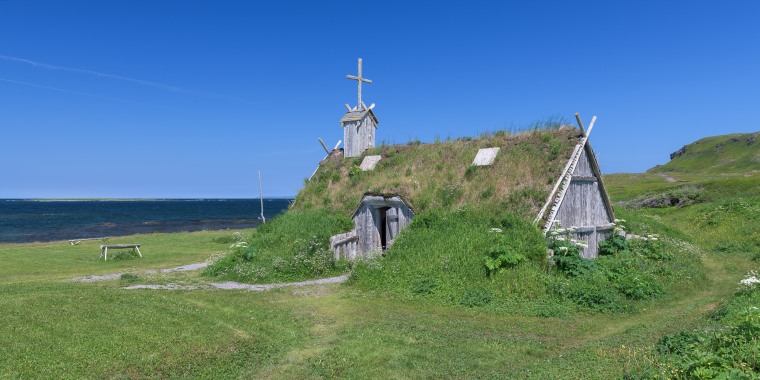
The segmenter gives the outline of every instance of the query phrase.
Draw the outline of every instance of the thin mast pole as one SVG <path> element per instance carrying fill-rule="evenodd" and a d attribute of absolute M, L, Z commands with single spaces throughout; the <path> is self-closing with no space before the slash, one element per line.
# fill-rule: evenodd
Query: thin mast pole
<path fill-rule="evenodd" d="M 261 178 L 261 173 L 259 169 L 258 174 L 258 176 L 260 188 L 260 210 L 261 212 L 260 217 L 262 221 L 262 223 L 263 223 L 267 222 L 264 216 L 263 205 L 263 190 Z"/>
<path fill-rule="evenodd" d="M 358 105 L 357 109 L 361 110 L 362 108 L 361 92 L 362 88 L 362 60 L 360 57 L 358 60 Z"/>

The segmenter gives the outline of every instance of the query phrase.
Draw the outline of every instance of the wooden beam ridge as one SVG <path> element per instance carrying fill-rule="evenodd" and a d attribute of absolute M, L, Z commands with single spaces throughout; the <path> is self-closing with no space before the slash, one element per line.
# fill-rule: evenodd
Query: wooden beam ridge
<path fill-rule="evenodd" d="M 585 135 L 586 133 L 579 113 L 575 113 L 575 117 L 578 125 L 579 125 L 581 132 Z"/>
<path fill-rule="evenodd" d="M 325 151 L 329 156 L 330 152 L 325 144 L 321 138 L 321 137 L 317 139 Z"/>
<path fill-rule="evenodd" d="M 552 203 L 552 207 L 548 216 L 546 224 L 542 230 L 544 234 L 551 228 L 572 180 L 572 174 L 576 167 L 582 152 L 586 149 L 586 145 L 591 131 L 596 120 L 596 116 L 594 116 L 589 126 L 589 128 L 584 134 L 574 151 L 573 155 L 566 166 L 566 170 L 555 185 L 555 189 L 559 189 L 558 195 L 554 199 L 554 189 L 539 215 L 534 222 L 534 224 L 539 223 L 548 204 Z M 575 115 L 580 119 L 578 114 Z"/>
<path fill-rule="evenodd" d="M 552 202 L 558 189 L 562 183 L 562 179 L 566 176 L 570 167 L 578 153 L 581 148 L 581 144 L 577 144 L 575 147 L 570 159 L 569 159 L 564 168 L 562 174 L 555 183 L 555 184 L 548 198 L 544 205 L 539 212 L 533 223 L 535 225 L 541 220 L 545 212 L 548 207 Z"/>

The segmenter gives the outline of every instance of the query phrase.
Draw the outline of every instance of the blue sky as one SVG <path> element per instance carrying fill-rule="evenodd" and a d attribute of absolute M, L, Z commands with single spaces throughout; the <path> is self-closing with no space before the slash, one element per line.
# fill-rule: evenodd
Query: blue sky
<path fill-rule="evenodd" d="M 365 103 L 376 103 L 378 142 L 399 143 L 470 136 L 506 128 L 520 128 L 548 117 L 599 116 L 591 138 L 604 172 L 638 172 L 668 161 L 668 154 L 685 144 L 710 135 L 760 130 L 760 22 L 760 2 L 748 1 L 530 2 L 426 2 L 150 1 L 132 0 L 86 1 L 0 0 L 0 198 L 66 197 L 258 197 L 257 170 L 262 172 L 265 196 L 294 196 L 324 154 L 316 139 L 321 136 L 330 146 L 343 137 L 339 124 L 346 103 L 355 104 L 356 84 L 344 76 L 356 73 L 357 57 L 364 59 L 364 75 L 375 83 L 363 86 Z"/>

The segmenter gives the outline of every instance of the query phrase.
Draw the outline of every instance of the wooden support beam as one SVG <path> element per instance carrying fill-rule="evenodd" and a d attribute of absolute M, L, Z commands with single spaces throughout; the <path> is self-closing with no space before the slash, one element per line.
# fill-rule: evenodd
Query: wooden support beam
<path fill-rule="evenodd" d="M 588 130 L 585 132 L 585 136 L 588 137 L 590 134 L 595 122 L 597 118 L 597 117 L 595 114 L 592 118 L 591 122 L 590 122 Z"/>
<path fill-rule="evenodd" d="M 321 138 L 321 136 L 318 140 L 323 148 L 329 156 L 330 152 L 325 144 Z"/>
<path fill-rule="evenodd" d="M 581 131 L 585 136 L 585 130 L 579 113 L 575 113 L 575 117 Z"/>

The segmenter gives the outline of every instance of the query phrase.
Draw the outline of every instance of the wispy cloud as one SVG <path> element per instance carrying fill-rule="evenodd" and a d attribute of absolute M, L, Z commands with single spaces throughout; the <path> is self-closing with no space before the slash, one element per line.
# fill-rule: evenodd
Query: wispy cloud
<path fill-rule="evenodd" d="M 105 96 L 89 93 L 69 90 L 56 87 L 49 86 L 31 83 L 13 80 L 4 78 L 0 78 L 0 82 L 12 83 L 13 84 L 28 86 L 38 88 L 46 89 L 59 92 L 71 94 L 105 99 L 131 103 L 141 104 L 143 103 L 136 102 L 129 100 L 111 97 Z"/>
<path fill-rule="evenodd" d="M 111 79 L 128 82 L 140 85 L 152 87 L 167 91 L 191 95 L 235 100 L 250 104 L 254 103 L 246 99 L 227 95 L 189 89 L 161 83 L 149 81 L 91 70 L 54 65 L 49 64 L 12 56 L 0 55 L 0 60 L 20 63 L 48 70 L 65 71 L 98 77 Z"/>

